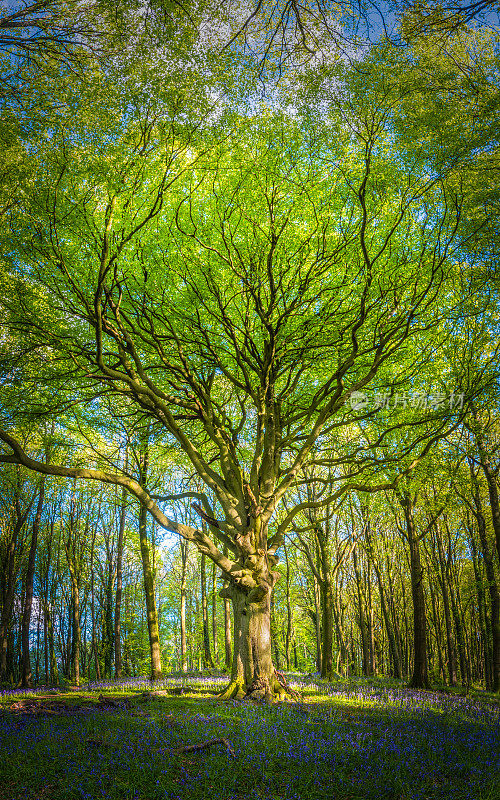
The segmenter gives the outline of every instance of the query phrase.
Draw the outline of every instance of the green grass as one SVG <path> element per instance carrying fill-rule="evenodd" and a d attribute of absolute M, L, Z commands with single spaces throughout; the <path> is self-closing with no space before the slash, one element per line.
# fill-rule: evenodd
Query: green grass
<path fill-rule="evenodd" d="M 412 692 L 382 681 L 345 682 L 331 686 L 323 684 L 302 686 L 302 702 L 267 706 L 218 701 L 202 681 L 190 680 L 192 691 L 179 696 L 142 697 L 142 686 L 119 690 L 111 684 L 94 692 L 85 690 L 46 695 L 36 693 L 0 697 L 0 800 L 56 800 L 108 798 L 118 800 L 301 800 L 325 798 L 332 800 L 500 800 L 500 729 L 498 699 Z M 10 705 L 21 700 L 41 703 L 55 700 L 68 706 L 69 713 L 44 715 L 10 710 Z M 182 747 L 217 738 L 226 739 L 235 755 L 220 743 L 200 752 L 182 752 Z M 98 694 L 116 701 L 129 700 L 132 708 L 97 708 Z"/>

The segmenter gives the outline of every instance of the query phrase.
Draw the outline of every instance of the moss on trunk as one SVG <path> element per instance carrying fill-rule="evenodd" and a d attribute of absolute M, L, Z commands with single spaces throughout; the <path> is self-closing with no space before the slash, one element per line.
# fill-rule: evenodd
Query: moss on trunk
<path fill-rule="evenodd" d="M 252 599 L 252 593 L 246 594 L 233 587 L 227 587 L 220 593 L 225 597 L 230 596 L 233 605 L 234 641 L 231 677 L 229 685 L 220 695 L 221 699 L 245 699 L 271 702 L 285 698 L 288 693 L 285 682 L 276 671 L 272 660 L 271 643 L 271 589 L 267 589 L 264 596 L 257 601 Z"/>

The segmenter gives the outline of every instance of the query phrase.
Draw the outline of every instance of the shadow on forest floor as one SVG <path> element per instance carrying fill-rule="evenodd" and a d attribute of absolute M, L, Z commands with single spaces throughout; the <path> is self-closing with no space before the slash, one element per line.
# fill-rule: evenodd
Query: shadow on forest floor
<path fill-rule="evenodd" d="M 195 678 L 184 682 L 182 695 L 172 694 L 173 684 L 150 693 L 143 685 L 101 684 L 93 690 L 20 693 L 0 696 L 0 800 L 66 800 L 70 798 L 130 800 L 300 800 L 327 798 L 331 800 L 500 800 L 500 706 L 488 698 L 464 697 L 454 694 L 419 692 L 376 681 L 344 681 L 333 685 L 300 682 L 301 700 L 272 706 L 217 700 L 213 693 L 220 688 Z"/>

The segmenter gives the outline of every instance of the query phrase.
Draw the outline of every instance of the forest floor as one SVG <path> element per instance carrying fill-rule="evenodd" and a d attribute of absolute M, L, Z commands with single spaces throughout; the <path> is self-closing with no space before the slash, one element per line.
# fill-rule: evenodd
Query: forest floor
<path fill-rule="evenodd" d="M 310 800 L 322 798 L 335 800 L 500 800 L 500 702 L 486 693 L 421 692 L 407 689 L 393 681 L 360 679 L 327 683 L 298 676 L 289 676 L 301 700 L 268 706 L 215 699 L 227 677 L 170 677 L 153 687 L 146 679 L 86 684 L 80 689 L 4 692 L 0 694 L 0 800 L 101 800 Z"/>

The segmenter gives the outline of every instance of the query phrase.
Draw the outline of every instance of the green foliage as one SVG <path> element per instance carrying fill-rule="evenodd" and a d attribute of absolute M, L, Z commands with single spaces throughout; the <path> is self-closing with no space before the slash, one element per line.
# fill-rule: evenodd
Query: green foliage
<path fill-rule="evenodd" d="M 408 48 L 395 47 L 388 38 L 362 51 L 351 46 L 342 58 L 338 29 L 348 33 L 355 9 L 349 4 L 258 4 L 249 6 L 159 1 L 148 5 L 66 1 L 37 4 L 31 39 L 24 21 L 5 44 L 8 17 L 0 18 L 1 59 L 9 74 L 1 100 L 0 279 L 0 342 L 1 418 L 31 455 L 49 451 L 54 463 L 122 470 L 125 439 L 132 455 L 127 477 L 139 478 L 143 429 L 150 431 L 151 465 L 146 492 L 165 494 L 204 489 L 213 548 L 234 552 L 232 579 L 248 555 L 235 544 L 242 534 L 260 536 L 259 514 L 268 514 L 271 557 L 294 525 L 314 554 L 314 526 L 335 520 L 340 535 L 328 544 L 332 558 L 363 522 L 369 504 L 381 537 L 371 553 L 360 554 L 365 604 L 371 590 L 369 557 L 375 557 L 392 594 L 394 628 L 400 633 L 408 622 L 405 594 L 410 588 L 400 568 L 407 556 L 391 494 L 366 503 L 366 492 L 398 486 L 422 493 L 423 505 L 415 514 L 422 541 L 435 511 L 448 501 L 456 479 L 471 489 L 459 463 L 461 452 L 475 458 L 475 443 L 461 435 L 462 409 L 354 409 L 350 393 L 359 390 L 382 394 L 459 390 L 476 403 L 490 456 L 496 451 L 495 428 L 484 412 L 497 413 L 498 187 L 498 35 L 489 29 L 467 27 L 461 17 L 439 37 L 440 10 L 410 37 L 421 12 L 402 15 Z M 71 536 L 85 612 L 95 603 L 96 617 L 83 632 L 107 631 L 82 649 L 88 677 L 110 661 L 118 498 L 101 490 L 73 491 L 53 482 L 39 557 L 40 589 L 63 621 L 72 602 L 65 588 L 63 537 Z M 274 646 L 307 669 L 313 663 L 318 614 L 316 587 L 304 550 L 291 554 L 287 588 L 277 589 L 273 624 Z M 123 592 L 123 642 L 130 672 L 146 670 L 148 647 L 134 519 L 128 509 L 125 549 L 128 577 Z M 470 607 L 485 576 L 467 552 L 468 497 L 450 514 L 450 585 L 456 588 L 465 628 L 478 631 Z M 178 662 L 178 556 L 166 553 L 153 528 L 150 534 L 165 657 Z M 10 488 L 2 513 L 2 555 L 21 585 L 29 523 L 6 561 L 14 527 Z M 353 643 L 363 597 L 347 562 L 335 584 Z M 188 568 L 188 619 L 192 665 L 199 658 L 201 637 L 195 553 Z M 425 555 L 429 590 L 437 583 L 436 538 Z M 61 628 L 57 648 L 67 673 L 72 638 Z M 343 668 L 359 670 L 359 647 L 343 653 Z M 20 475 L 9 453 L 4 479 L 11 488 Z M 193 535 L 200 520 L 171 502 Z M 351 513 L 331 505 L 351 485 Z M 433 608 L 439 659 L 441 606 Z M 315 480 L 323 494 L 317 505 L 308 488 Z M 249 547 L 268 556 L 254 537 Z M 39 423 L 54 421 L 50 436 Z M 17 499 L 26 505 L 29 484 Z"/>

